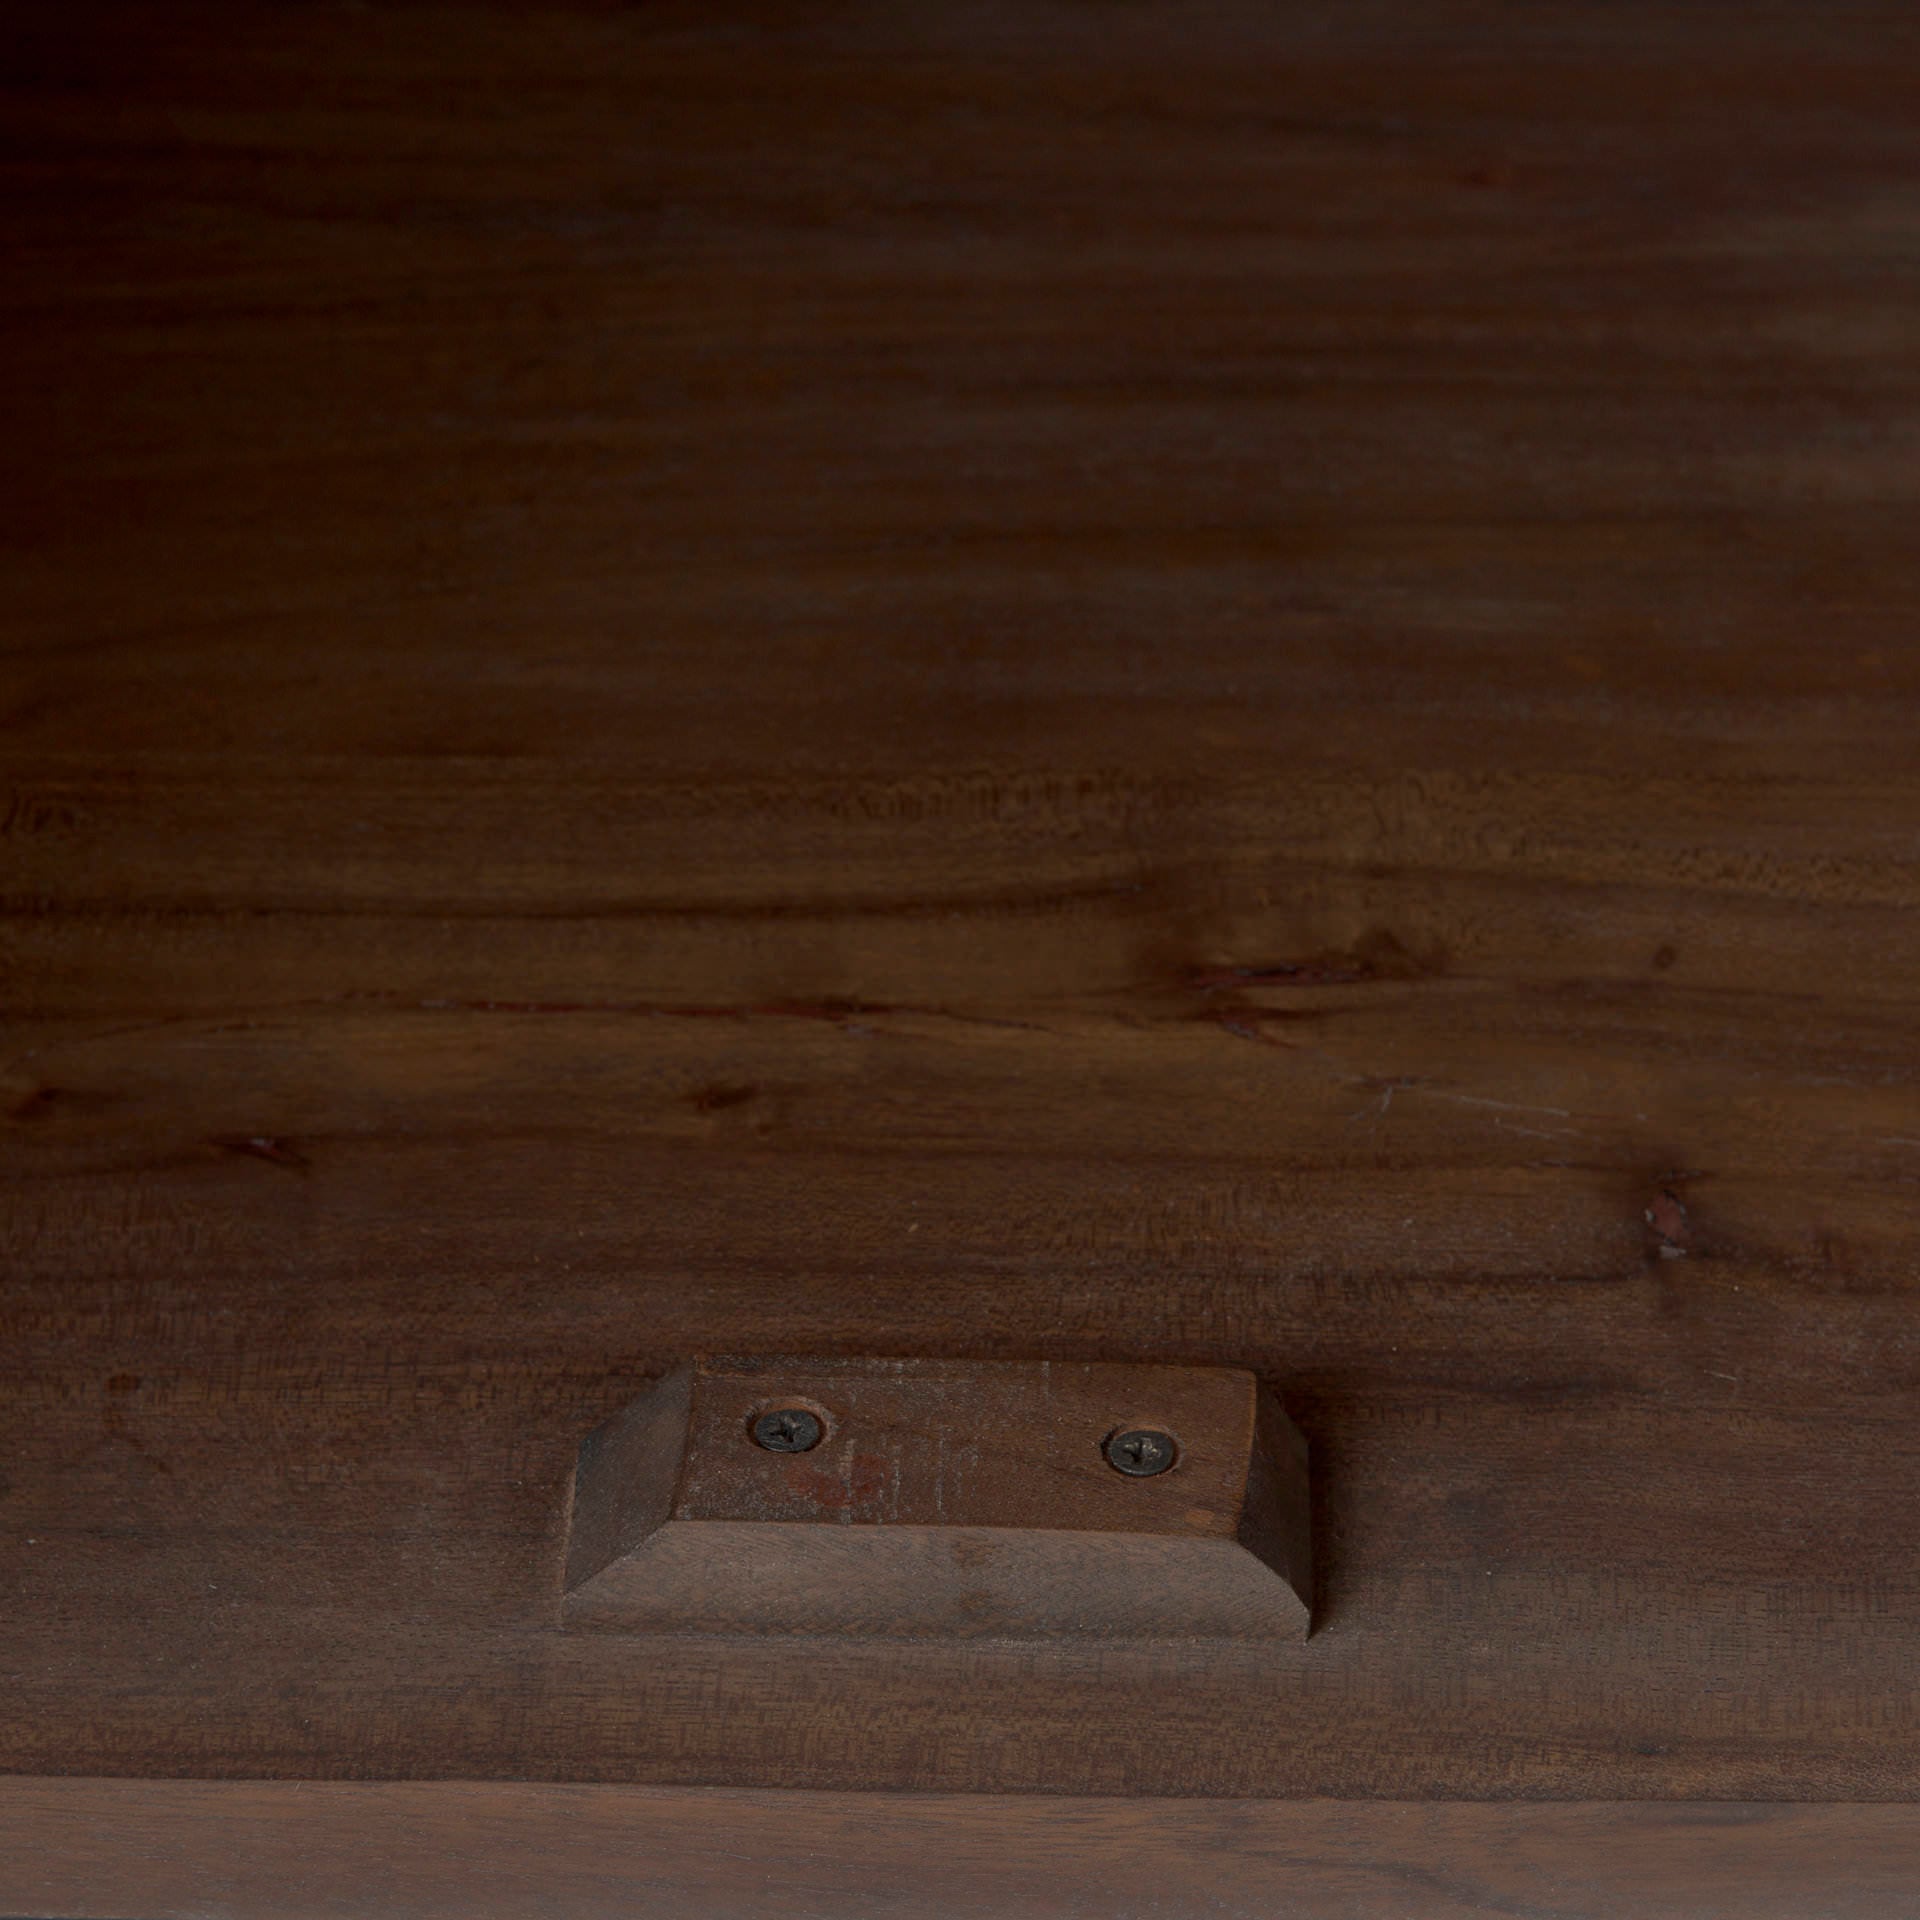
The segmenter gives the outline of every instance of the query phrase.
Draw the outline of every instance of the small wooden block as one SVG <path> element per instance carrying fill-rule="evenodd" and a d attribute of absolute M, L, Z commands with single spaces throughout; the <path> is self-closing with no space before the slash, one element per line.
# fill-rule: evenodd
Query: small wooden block
<path fill-rule="evenodd" d="M 769 1358 L 702 1358 L 672 1371 L 583 1442 L 572 1483 L 561 1619 L 577 1630 L 1139 1637 L 1302 1637 L 1309 1626 L 1311 1587 L 1306 1444 L 1275 1398 L 1244 1370 L 1091 1364 Z M 1108 1441 L 1136 1429 L 1173 1438 L 1173 1466 L 1145 1476 L 1122 1472 L 1108 1459 Z M 756 1421 L 788 1409 L 815 1419 L 820 1438 L 804 1451 L 772 1451 L 755 1438 Z"/>

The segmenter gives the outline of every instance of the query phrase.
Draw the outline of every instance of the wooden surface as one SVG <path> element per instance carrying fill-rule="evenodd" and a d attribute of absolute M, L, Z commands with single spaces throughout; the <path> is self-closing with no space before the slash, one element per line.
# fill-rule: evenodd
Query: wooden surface
<path fill-rule="evenodd" d="M 0 1896 L 15 1912 L 82 1920 L 431 1920 L 455 1913 L 477 1920 L 641 1920 L 692 1913 L 720 1920 L 840 1920 L 851 1912 L 877 1920 L 1215 1920 L 1483 1920 L 1909 1920 L 1920 1875 L 1920 1815 L 1908 1807 L 1715 1803 L 1561 1806 L 1309 1801 L 1270 1803 L 798 1793 L 466 1783 L 214 1783 L 0 1779 Z"/>
<path fill-rule="evenodd" d="M 0 1765 L 21 1773 L 556 1780 L 1203 1795 L 1896 1801 L 1920 1769 L 1920 1048 L 1920 651 L 1920 47 L 1909 5 L 1087 6 L 7 9 L 0 349 L 10 459 L 0 672 L 0 1368 Z M 1081 1652 L 560 1635 L 547 1624 L 558 1498 L 579 1437 L 687 1354 L 718 1350 L 1242 1364 L 1280 1391 L 1314 1448 L 1321 1591 L 1306 1646 Z"/>
<path fill-rule="evenodd" d="M 700 1358 L 672 1372 L 584 1440 L 569 1486 L 560 1624 L 582 1630 L 860 1635 L 899 1639 L 1072 1638 L 1084 1641 L 1304 1638 L 1312 1604 L 1310 1479 L 1304 1442 L 1275 1399 L 1244 1369 L 764 1356 Z M 1170 1465 L 1148 1475 L 1116 1471 L 1108 1442 L 1144 1428 L 1168 1440 Z M 755 1423 L 783 1408 L 816 1420 L 814 1445 L 785 1453 L 756 1444 Z"/>

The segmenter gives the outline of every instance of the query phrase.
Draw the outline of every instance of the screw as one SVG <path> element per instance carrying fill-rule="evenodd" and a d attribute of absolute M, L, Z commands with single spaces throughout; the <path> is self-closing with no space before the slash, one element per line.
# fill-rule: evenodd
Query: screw
<path fill-rule="evenodd" d="M 1132 1477 L 1148 1477 L 1164 1472 L 1173 1465 L 1177 1456 L 1177 1447 L 1171 1436 L 1164 1432 L 1150 1429 L 1131 1429 L 1114 1432 L 1105 1442 L 1104 1453 L 1110 1465 L 1120 1472 Z"/>
<path fill-rule="evenodd" d="M 802 1453 L 818 1445 L 823 1436 L 823 1425 L 818 1416 L 804 1409 L 789 1408 L 770 1411 L 760 1415 L 753 1421 L 751 1431 L 755 1443 L 764 1449 L 780 1453 Z"/>

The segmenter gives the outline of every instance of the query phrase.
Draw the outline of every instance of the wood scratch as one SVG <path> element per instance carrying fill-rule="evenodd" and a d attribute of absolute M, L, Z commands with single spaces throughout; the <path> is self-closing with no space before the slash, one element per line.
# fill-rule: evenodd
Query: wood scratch
<path fill-rule="evenodd" d="M 1564 1118 L 1575 1117 L 1570 1110 L 1541 1105 L 1508 1102 L 1489 1098 L 1459 1094 L 1429 1088 L 1424 1090 L 1435 1098 L 1466 1105 L 1512 1112 L 1539 1114 Z"/>
<path fill-rule="evenodd" d="M 1520 1126 L 1512 1122 L 1496 1119 L 1493 1124 L 1502 1130 L 1526 1137 L 1550 1140 L 1577 1137 L 1575 1130 L 1567 1129 L 1544 1130 Z"/>

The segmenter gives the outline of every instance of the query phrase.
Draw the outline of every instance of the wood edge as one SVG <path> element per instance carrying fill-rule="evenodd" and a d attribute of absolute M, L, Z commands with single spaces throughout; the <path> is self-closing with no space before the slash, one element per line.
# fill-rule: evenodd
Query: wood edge
<path fill-rule="evenodd" d="M 581 1439 L 565 1492 L 565 1543 L 561 1583 L 563 1601 L 654 1533 L 670 1516 L 685 1457 L 696 1369 L 684 1363 L 655 1378 L 638 1396 Z"/>
<path fill-rule="evenodd" d="M 1287 1913 L 1294 1920 L 1456 1920 L 1492 1912 L 1529 1920 L 1843 1920 L 1910 1920 L 1920 1875 L 1920 1808 L 1904 1803 L 1271 1801 L 882 1793 L 445 1781 L 363 1782 L 150 1780 L 0 1776 L 0 1911 L 87 1920 L 426 1920 L 457 1912 L 477 1920 L 612 1920 L 656 1912 L 738 1919 L 775 1895 L 783 1920 L 928 1920 L 1222 1912 Z"/>
<path fill-rule="evenodd" d="M 1236 1536 L 1238 1543 L 1267 1566 L 1289 1589 L 1300 1606 L 1302 1636 L 1312 1635 L 1314 1580 L 1309 1449 L 1306 1439 L 1288 1415 L 1277 1394 L 1256 1380 L 1252 1385 L 1251 1421 L 1246 1488 Z"/>

